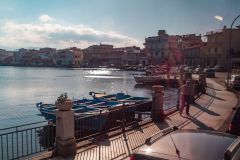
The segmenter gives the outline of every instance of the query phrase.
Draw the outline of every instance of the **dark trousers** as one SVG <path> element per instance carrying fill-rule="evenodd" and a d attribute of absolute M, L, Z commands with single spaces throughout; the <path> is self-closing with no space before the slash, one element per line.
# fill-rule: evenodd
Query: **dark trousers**
<path fill-rule="evenodd" d="M 190 106 L 191 96 L 189 95 L 184 95 L 185 102 L 186 108 L 186 114 L 189 114 L 189 110 Z"/>

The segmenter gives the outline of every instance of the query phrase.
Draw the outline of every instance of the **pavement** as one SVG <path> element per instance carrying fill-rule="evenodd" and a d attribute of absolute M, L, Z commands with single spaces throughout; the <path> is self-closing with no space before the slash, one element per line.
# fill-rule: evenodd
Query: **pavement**
<path fill-rule="evenodd" d="M 181 116 L 178 111 L 166 117 L 165 121 L 161 122 L 151 122 L 145 125 L 137 127 L 136 129 L 129 131 L 113 137 L 107 137 L 103 140 L 93 142 L 93 145 L 86 147 L 78 149 L 77 154 L 73 157 L 64 158 L 58 157 L 49 158 L 43 157 L 34 159 L 48 159 L 61 160 L 66 159 L 73 160 L 94 160 L 123 159 L 129 159 L 128 157 L 140 147 L 145 144 L 145 140 L 155 133 L 160 131 L 170 126 L 177 126 L 181 129 L 196 129 L 211 130 L 223 132 L 226 132 L 230 120 L 234 112 L 232 109 L 238 105 L 238 97 L 234 93 L 227 91 L 224 86 L 218 83 L 212 79 L 207 78 L 207 85 L 206 94 L 201 95 L 190 107 L 190 115 L 188 116 L 184 114 Z"/>

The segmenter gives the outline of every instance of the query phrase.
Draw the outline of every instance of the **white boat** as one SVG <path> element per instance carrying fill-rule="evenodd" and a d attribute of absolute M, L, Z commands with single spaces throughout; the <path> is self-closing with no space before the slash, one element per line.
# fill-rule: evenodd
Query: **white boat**
<path fill-rule="evenodd" d="M 152 76 L 134 76 L 135 81 L 138 83 L 146 84 L 149 83 L 161 83 L 161 82 L 164 78 L 164 76 L 162 75 L 154 75 Z"/>

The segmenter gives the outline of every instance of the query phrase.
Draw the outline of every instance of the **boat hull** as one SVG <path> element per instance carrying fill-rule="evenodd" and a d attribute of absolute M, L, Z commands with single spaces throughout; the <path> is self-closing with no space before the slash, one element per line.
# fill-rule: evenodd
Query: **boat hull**
<path fill-rule="evenodd" d="M 163 81 L 163 77 L 161 76 L 134 76 L 134 78 L 136 82 L 137 83 L 142 84 L 146 84 L 161 83 Z"/>

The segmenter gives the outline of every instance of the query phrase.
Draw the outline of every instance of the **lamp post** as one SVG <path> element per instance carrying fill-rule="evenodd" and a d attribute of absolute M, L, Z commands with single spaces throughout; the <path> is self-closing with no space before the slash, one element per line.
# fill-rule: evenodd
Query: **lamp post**
<path fill-rule="evenodd" d="M 232 32 L 232 29 L 233 25 L 235 22 L 240 16 L 240 13 L 233 21 L 230 28 L 229 43 L 229 49 L 227 57 L 228 62 L 227 60 L 228 64 L 227 62 L 227 73 L 228 71 L 227 78 L 227 89 L 229 90 L 230 89 L 229 86 L 229 82 L 231 75 L 231 71 L 232 67 L 231 58 L 232 51 L 231 44 L 231 40 L 232 36 L 231 38 L 232 34 L 231 36 Z"/>

